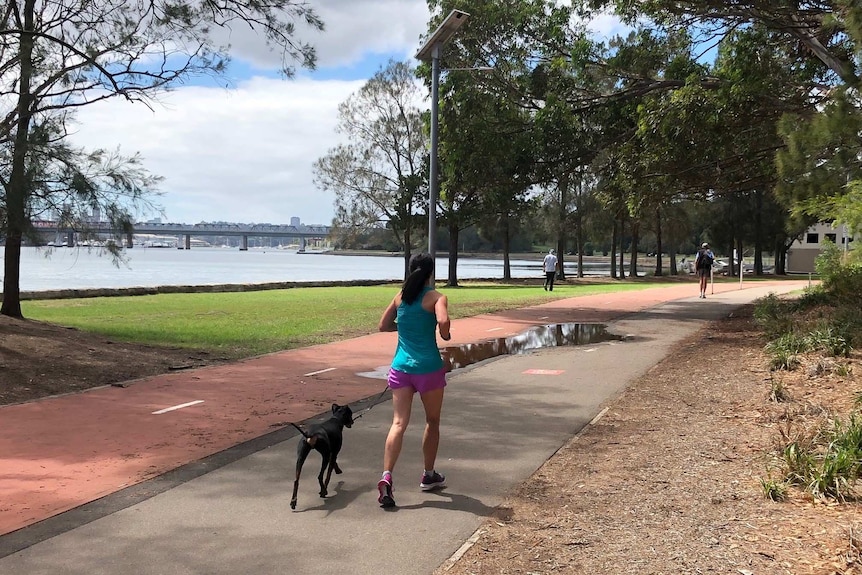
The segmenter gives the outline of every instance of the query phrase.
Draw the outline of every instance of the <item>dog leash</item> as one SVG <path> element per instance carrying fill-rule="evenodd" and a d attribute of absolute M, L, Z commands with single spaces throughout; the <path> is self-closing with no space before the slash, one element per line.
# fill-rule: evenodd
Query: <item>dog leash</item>
<path fill-rule="evenodd" d="M 386 394 L 389 389 L 388 384 L 381 393 L 371 401 L 371 405 L 363 410 L 359 412 L 353 417 L 354 421 L 362 416 L 373 408 L 382 397 Z"/>
<path fill-rule="evenodd" d="M 382 392 L 373 399 L 369 407 L 356 413 L 353 417 L 354 421 L 360 418 L 374 407 L 377 403 L 389 390 L 388 384 Z M 300 426 L 293 422 L 283 422 L 279 423 L 271 424 L 270 427 L 283 427 L 291 425 L 301 432 L 302 435 L 307 437 Z"/>

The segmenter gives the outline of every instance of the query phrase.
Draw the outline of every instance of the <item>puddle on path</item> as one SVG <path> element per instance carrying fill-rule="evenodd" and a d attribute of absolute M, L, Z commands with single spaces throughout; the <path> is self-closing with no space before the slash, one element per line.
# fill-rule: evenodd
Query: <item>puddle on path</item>
<path fill-rule="evenodd" d="M 448 361 L 452 369 L 462 368 L 485 360 L 503 355 L 515 355 L 538 349 L 564 346 L 581 345 L 610 341 L 624 341 L 626 337 L 609 334 L 605 324 L 566 323 L 537 326 L 517 335 L 487 340 L 480 342 L 450 346 L 441 349 L 444 359 Z M 374 371 L 359 373 L 360 376 L 386 380 L 388 376 L 389 366 L 381 366 Z"/>
<path fill-rule="evenodd" d="M 478 342 L 447 347 L 442 350 L 452 369 L 462 368 L 497 356 L 519 354 L 538 349 L 564 346 L 583 345 L 607 341 L 623 341 L 624 337 L 608 333 L 606 324 L 565 323 L 537 326 L 517 335 Z"/>

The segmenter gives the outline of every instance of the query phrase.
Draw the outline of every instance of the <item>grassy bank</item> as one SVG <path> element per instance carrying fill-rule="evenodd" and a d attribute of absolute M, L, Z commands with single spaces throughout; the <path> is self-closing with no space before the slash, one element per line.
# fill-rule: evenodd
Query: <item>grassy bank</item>
<path fill-rule="evenodd" d="M 394 285 L 321 287 L 232 293 L 194 293 L 160 294 L 147 296 L 25 301 L 22 306 L 25 317 L 72 327 L 122 341 L 203 349 L 234 359 L 329 342 L 374 332 L 380 315 L 400 286 Z M 536 285 L 514 285 L 467 283 L 457 288 L 439 288 L 449 296 L 451 316 L 457 318 L 533 305 L 567 297 L 644 289 L 667 284 L 661 282 L 639 281 L 631 283 L 592 283 L 585 285 L 559 285 L 554 292 L 546 292 Z"/>

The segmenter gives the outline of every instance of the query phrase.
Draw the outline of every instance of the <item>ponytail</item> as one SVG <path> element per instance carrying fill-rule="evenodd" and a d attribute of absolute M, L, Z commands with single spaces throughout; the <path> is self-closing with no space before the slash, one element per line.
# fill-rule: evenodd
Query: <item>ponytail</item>
<path fill-rule="evenodd" d="M 434 260 L 428 253 L 419 253 L 412 256 L 409 263 L 409 274 L 405 280 L 402 287 L 402 300 L 409 305 L 415 301 L 421 292 L 424 286 L 432 275 L 434 271 Z"/>

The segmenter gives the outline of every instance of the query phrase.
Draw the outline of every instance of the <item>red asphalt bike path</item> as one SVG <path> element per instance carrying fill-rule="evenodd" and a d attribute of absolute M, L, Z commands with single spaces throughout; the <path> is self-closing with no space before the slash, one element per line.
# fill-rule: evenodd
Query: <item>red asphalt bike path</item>
<path fill-rule="evenodd" d="M 0 535 L 4 535 L 265 434 L 292 422 L 300 422 L 328 411 L 331 403 L 352 403 L 378 395 L 385 389 L 385 381 L 358 374 L 386 370 L 395 348 L 396 333 L 375 333 L 343 341 L 270 354 L 233 363 L 135 380 L 125 387 L 110 386 L 0 408 Z M 559 323 L 602 323 L 673 300 L 696 297 L 696 283 L 686 283 L 673 286 L 562 299 L 531 307 L 453 320 L 451 346 L 510 336 L 536 325 Z M 787 281 L 749 282 L 745 287 L 787 286 Z M 715 293 L 741 289 L 737 283 L 715 284 Z"/>

